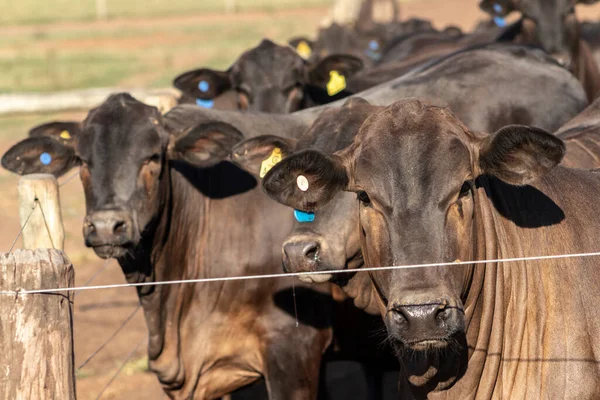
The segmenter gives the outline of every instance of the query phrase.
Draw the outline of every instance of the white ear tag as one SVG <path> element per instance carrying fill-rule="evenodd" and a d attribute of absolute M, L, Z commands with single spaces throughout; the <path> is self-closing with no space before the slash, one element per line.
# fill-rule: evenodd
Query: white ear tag
<path fill-rule="evenodd" d="M 305 176 L 301 175 L 300 174 L 297 178 L 297 185 L 300 190 L 304 192 L 308 190 L 309 186 L 309 184 L 308 180 Z"/>

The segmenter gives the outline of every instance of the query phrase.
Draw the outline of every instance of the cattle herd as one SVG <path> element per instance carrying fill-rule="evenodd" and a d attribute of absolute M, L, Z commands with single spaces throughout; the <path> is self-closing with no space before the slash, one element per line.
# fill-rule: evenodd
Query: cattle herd
<path fill-rule="evenodd" d="M 575 3 L 596 3 L 592 0 L 482 0 L 478 5 L 492 17 L 467 34 L 454 27 L 438 30 L 425 20 L 320 29 L 316 39 L 294 38 L 285 46 L 266 40 L 241 55 L 226 72 L 203 68 L 180 74 L 173 83 L 182 93 L 180 104 L 164 114 L 124 93 L 114 94 L 80 121 L 52 122 L 36 127 L 2 156 L 2 167 L 19 174 L 42 172 L 60 176 L 77 166 L 87 201 L 82 236 L 101 258 L 117 258 L 129 283 L 274 274 L 282 276 L 265 279 L 137 287 L 149 334 L 148 365 L 172 399 L 262 398 L 277 399 L 596 399 L 600 398 L 600 263 L 598 257 L 532 258 L 600 251 L 600 172 L 600 101 L 600 73 L 594 57 L 600 49 L 594 24 L 577 21 Z M 507 26 L 503 18 L 514 11 L 522 16 Z M 419 265 L 428 267 L 360 270 L 364 268 Z"/>

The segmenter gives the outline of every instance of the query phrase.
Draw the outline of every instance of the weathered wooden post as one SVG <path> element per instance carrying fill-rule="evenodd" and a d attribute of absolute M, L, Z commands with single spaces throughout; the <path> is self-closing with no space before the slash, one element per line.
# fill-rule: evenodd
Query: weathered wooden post
<path fill-rule="evenodd" d="M 47 174 L 32 174 L 21 177 L 18 187 L 19 201 L 19 211 L 22 229 L 23 248 L 27 249 L 50 248 L 64 250 L 64 231 L 60 206 L 58 185 L 55 176 Z"/>
<path fill-rule="evenodd" d="M 72 315 L 72 292 L 61 293 L 37 294 L 0 295 L 0 376 L 0 398 L 17 400 L 40 399 L 75 400 L 75 384 Z M 73 286 L 74 278 L 73 267 L 62 251 L 50 249 L 16 250 L 9 254 L 0 254 L 0 291 L 16 291 L 20 289 L 44 289 Z"/>
<path fill-rule="evenodd" d="M 72 292 L 34 293 L 18 293 L 27 290 L 39 290 L 72 287 L 74 282 L 74 270 L 66 255 L 62 251 L 64 235 L 55 177 L 47 175 L 22 177 L 19 187 L 20 212 L 23 227 L 22 233 L 24 246 L 29 250 L 15 250 L 9 253 L 0 253 L 0 323 L 0 399 L 59 399 L 72 400 L 76 399 L 75 384 L 72 315 Z"/>

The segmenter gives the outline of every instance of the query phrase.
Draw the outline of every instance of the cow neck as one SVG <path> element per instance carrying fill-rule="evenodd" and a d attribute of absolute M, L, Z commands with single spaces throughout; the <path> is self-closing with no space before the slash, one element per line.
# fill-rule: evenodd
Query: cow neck
<path fill-rule="evenodd" d="M 504 377 L 514 375 L 514 371 L 503 370 L 502 361 L 506 357 L 518 357 L 525 331 L 525 321 L 526 313 L 516 311 L 527 302 L 527 276 L 524 262 L 499 263 L 490 262 L 474 266 L 468 289 L 464 296 L 465 316 L 468 350 L 468 367 L 464 375 L 450 390 L 438 393 L 431 398 L 463 398 L 467 399 L 492 398 L 497 395 Z M 516 237 L 515 227 L 495 210 L 485 193 L 486 187 L 477 189 L 476 231 L 474 236 L 476 241 L 474 259 L 481 260 L 491 260 L 517 256 L 522 253 L 518 243 L 506 243 L 498 238 Z M 506 335 L 511 335 L 507 341 Z"/>

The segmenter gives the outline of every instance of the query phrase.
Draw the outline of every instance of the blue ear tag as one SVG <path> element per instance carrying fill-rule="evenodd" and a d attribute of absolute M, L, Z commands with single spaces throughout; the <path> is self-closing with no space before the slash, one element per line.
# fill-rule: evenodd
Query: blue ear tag
<path fill-rule="evenodd" d="M 52 160 L 52 156 L 49 153 L 45 152 L 40 155 L 40 162 L 45 165 L 49 165 L 50 164 Z"/>
<path fill-rule="evenodd" d="M 196 104 L 201 107 L 206 108 L 213 108 L 214 104 L 214 100 L 205 100 L 197 98 L 196 100 Z"/>
<path fill-rule="evenodd" d="M 504 18 L 499 16 L 493 16 L 493 20 L 495 24 L 499 27 L 504 27 L 506 26 L 506 22 Z M 493 8 L 494 12 L 500 15 L 503 11 L 503 6 L 497 3 L 494 3 Z"/>
<path fill-rule="evenodd" d="M 374 51 L 379 50 L 379 43 L 375 40 L 371 40 L 369 43 L 369 48 Z"/>
<path fill-rule="evenodd" d="M 494 22 L 497 26 L 502 28 L 507 26 L 505 19 L 497 16 L 494 16 L 493 19 Z"/>
<path fill-rule="evenodd" d="M 294 210 L 294 215 L 297 221 L 301 223 L 309 222 L 313 222 L 315 220 L 315 216 L 313 212 L 306 212 L 298 210 Z"/>
<path fill-rule="evenodd" d="M 204 80 L 199 82 L 198 87 L 201 92 L 206 92 L 209 90 L 210 86 L 210 85 L 206 80 L 205 82 Z"/>

